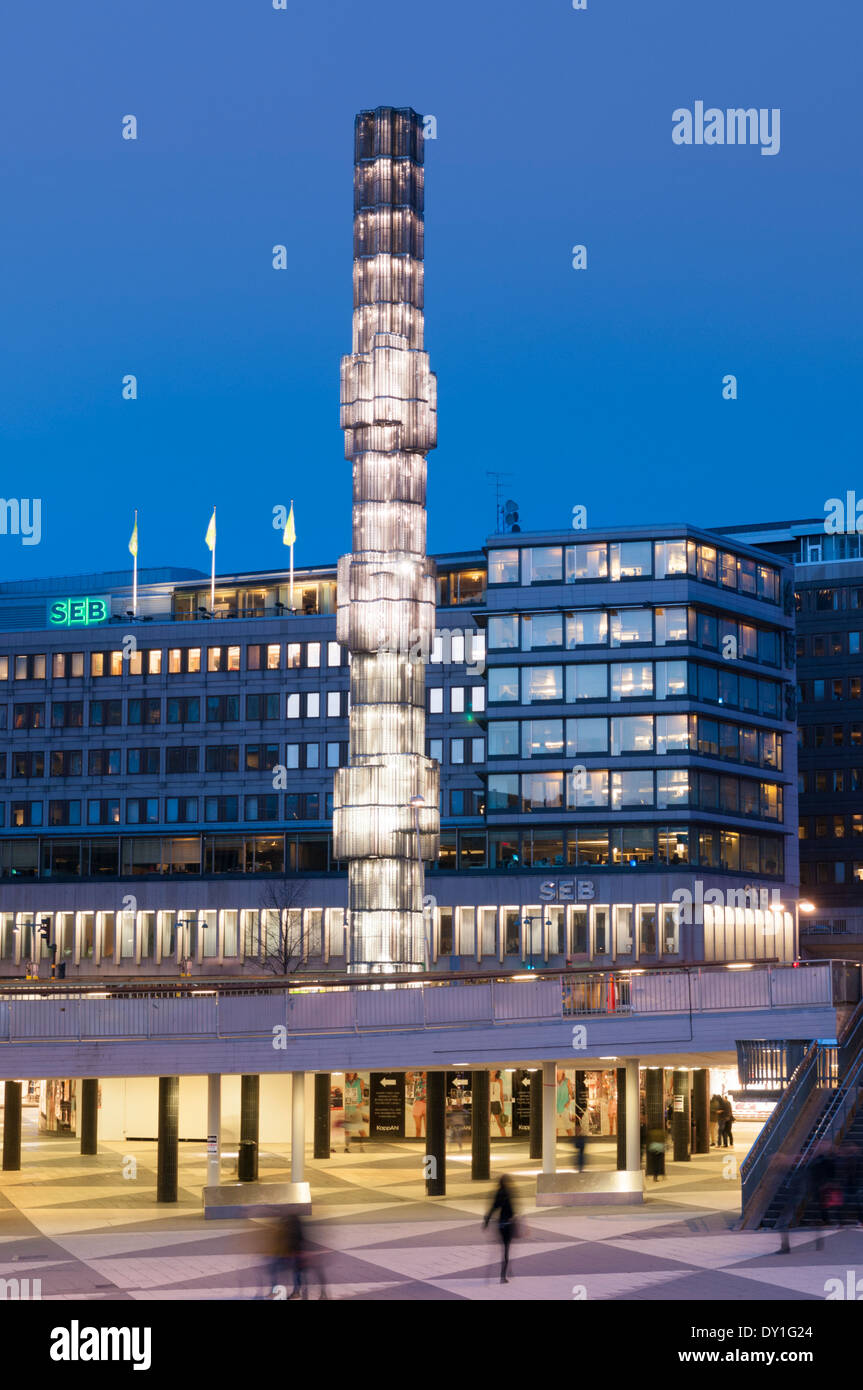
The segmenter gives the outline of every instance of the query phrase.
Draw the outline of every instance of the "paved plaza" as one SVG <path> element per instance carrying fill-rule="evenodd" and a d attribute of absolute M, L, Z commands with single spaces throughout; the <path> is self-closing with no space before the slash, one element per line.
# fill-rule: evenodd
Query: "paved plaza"
<path fill-rule="evenodd" d="M 513 1175 L 523 1235 L 513 1246 L 512 1280 L 503 1286 L 498 1280 L 498 1244 L 481 1223 L 494 1185 L 471 1182 L 468 1149 L 448 1155 L 446 1198 L 424 1197 L 421 1144 L 377 1144 L 306 1165 L 315 1209 L 308 1231 L 321 1256 L 331 1297 L 344 1300 L 733 1300 L 824 1300 L 827 1279 L 845 1279 L 850 1268 L 863 1275 L 863 1231 L 827 1232 L 821 1250 L 810 1232 L 792 1232 L 790 1254 L 781 1254 L 775 1233 L 735 1231 L 740 1209 L 739 1180 L 729 1175 L 728 1151 L 716 1151 L 670 1166 L 667 1179 L 647 1185 L 644 1207 L 537 1208 L 533 1200 L 537 1164 L 527 1158 L 527 1145 L 492 1146 L 492 1170 Z M 0 1174 L 0 1279 L 40 1279 L 42 1299 L 224 1300 L 272 1298 L 269 1222 L 203 1221 L 200 1194 L 205 1174 L 205 1145 L 193 1142 L 180 1145 L 179 1201 L 171 1206 L 155 1204 L 156 1144 L 105 1143 L 97 1157 L 81 1157 L 77 1140 L 37 1135 L 31 1114 L 26 1114 L 21 1172 Z M 261 1178 L 288 1180 L 286 1154 L 263 1148 Z M 612 1145 L 596 1143 L 587 1150 L 593 1166 L 612 1166 Z M 740 1125 L 741 1144 L 732 1152 L 739 1161 L 752 1139 Z M 559 1145 L 558 1166 L 572 1166 L 571 1150 Z M 228 1180 L 233 1162 L 226 1154 L 222 1172 Z"/>

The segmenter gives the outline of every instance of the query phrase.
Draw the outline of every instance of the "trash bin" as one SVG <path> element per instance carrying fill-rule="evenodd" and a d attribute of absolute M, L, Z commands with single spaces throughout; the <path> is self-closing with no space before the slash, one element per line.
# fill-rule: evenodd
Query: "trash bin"
<path fill-rule="evenodd" d="M 258 1146 L 257 1141 L 251 1140 L 240 1141 L 239 1145 L 238 1164 L 238 1181 L 256 1181 L 258 1176 Z"/>

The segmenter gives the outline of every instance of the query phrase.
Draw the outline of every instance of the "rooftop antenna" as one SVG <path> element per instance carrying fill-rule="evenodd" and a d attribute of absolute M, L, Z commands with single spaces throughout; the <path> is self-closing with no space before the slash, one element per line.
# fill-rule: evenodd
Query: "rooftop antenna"
<path fill-rule="evenodd" d="M 503 486 L 503 479 L 512 477 L 512 472 L 486 470 L 486 475 L 494 480 L 496 499 L 495 533 L 502 533 L 504 529 L 504 507 L 502 502 Z"/>

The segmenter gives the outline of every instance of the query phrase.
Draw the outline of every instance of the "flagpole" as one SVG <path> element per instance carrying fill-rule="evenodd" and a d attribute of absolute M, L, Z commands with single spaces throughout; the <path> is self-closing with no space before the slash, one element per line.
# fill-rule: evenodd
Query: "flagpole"
<path fill-rule="evenodd" d="M 294 598 L 294 543 L 292 539 L 289 549 L 290 556 L 289 563 L 290 575 L 289 600 L 291 609 L 293 612 L 295 607 Z M 293 498 L 291 501 L 291 512 L 293 509 Z"/>
<path fill-rule="evenodd" d="M 137 520 L 138 512 L 135 508 L 135 520 L 134 524 L 135 542 L 135 552 L 133 558 L 133 617 L 137 617 L 137 599 L 138 579 L 137 575 L 138 567 L 138 563 L 137 552 L 138 548 L 137 533 Z"/>
<path fill-rule="evenodd" d="M 215 525 L 212 551 L 211 556 L 211 612 L 214 617 L 215 611 L 215 582 L 216 546 Z M 215 523 L 216 509 L 214 505 L 213 519 Z"/>

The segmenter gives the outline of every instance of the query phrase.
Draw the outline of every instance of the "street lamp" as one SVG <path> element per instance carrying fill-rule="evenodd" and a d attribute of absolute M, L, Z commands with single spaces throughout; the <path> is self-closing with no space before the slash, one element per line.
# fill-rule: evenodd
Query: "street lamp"
<path fill-rule="evenodd" d="M 425 952 L 424 967 L 427 972 L 430 967 L 430 958 L 427 923 L 423 906 L 424 870 L 421 849 L 421 840 L 419 816 L 420 808 L 425 805 L 425 798 L 420 794 L 415 794 L 410 799 L 409 804 L 413 810 L 416 836 L 417 856 L 421 894 L 421 907 L 423 919 L 424 947 Z"/>
<path fill-rule="evenodd" d="M 529 945 L 529 954 L 528 969 L 533 971 L 533 948 L 532 925 L 533 921 L 539 921 L 547 929 L 550 925 L 550 919 L 543 914 L 539 914 L 532 916 L 526 916 L 521 919 L 521 925 L 527 929 Z"/>

